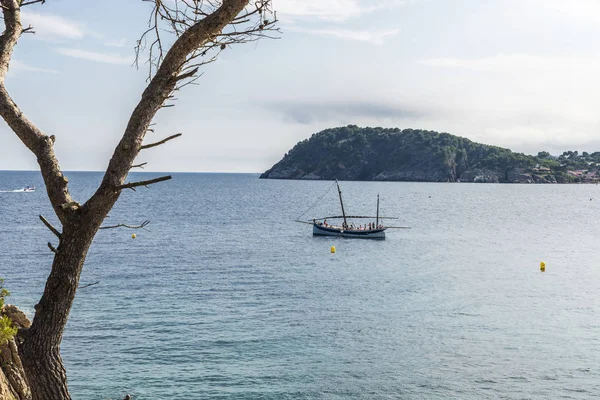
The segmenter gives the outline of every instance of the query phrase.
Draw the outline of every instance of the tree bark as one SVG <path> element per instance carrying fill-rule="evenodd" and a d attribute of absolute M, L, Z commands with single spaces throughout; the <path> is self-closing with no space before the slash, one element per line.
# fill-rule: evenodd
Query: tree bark
<path fill-rule="evenodd" d="M 86 255 L 101 221 L 96 219 L 88 222 L 83 209 L 81 221 L 73 221 L 64 227 L 53 263 L 52 269 L 40 301 L 35 307 L 36 313 L 31 326 L 25 333 L 23 342 L 20 347 L 20 354 L 34 400 L 45 400 L 70 399 L 67 383 L 66 372 L 60 354 L 60 346 L 64 330 L 75 296 Z"/>

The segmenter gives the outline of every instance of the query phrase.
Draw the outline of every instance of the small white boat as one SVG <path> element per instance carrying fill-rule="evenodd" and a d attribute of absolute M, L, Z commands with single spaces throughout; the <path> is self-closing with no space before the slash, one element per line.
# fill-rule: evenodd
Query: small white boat
<path fill-rule="evenodd" d="M 20 193 L 31 192 L 35 192 L 35 187 L 31 186 L 27 186 L 25 187 L 20 189 L 10 190 L 0 190 L 0 192 L 5 193 Z"/>

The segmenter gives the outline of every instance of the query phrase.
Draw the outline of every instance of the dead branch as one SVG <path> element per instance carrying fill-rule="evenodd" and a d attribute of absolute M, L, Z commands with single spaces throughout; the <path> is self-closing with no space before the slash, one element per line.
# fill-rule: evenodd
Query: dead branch
<path fill-rule="evenodd" d="M 176 78 L 177 81 L 183 80 L 189 78 L 194 77 L 197 72 L 198 72 L 199 68 L 200 67 L 196 67 L 191 70 L 191 71 L 181 74 L 178 76 Z"/>
<path fill-rule="evenodd" d="M 96 282 L 90 283 L 82 286 L 78 286 L 78 289 L 81 289 L 96 285 L 100 283 L 100 281 L 98 281 Z"/>
<path fill-rule="evenodd" d="M 179 38 L 204 19 L 215 13 L 219 6 L 219 2 L 207 0 L 174 0 L 170 1 L 156 0 L 145 0 L 155 4 L 148 22 L 148 28 L 141 36 L 135 49 L 136 55 L 135 65 L 139 67 L 140 55 L 147 50 L 148 56 L 146 63 L 149 67 L 148 78 L 149 80 L 165 58 L 162 35 L 171 34 Z M 197 53 L 207 58 L 197 65 L 203 65 L 215 61 L 219 53 L 231 44 L 254 42 L 264 37 L 270 37 L 268 33 L 281 32 L 276 26 L 278 21 L 276 13 L 273 9 L 272 0 L 258 0 L 256 1 L 246 1 L 246 7 L 229 22 L 229 31 L 220 30 L 206 41 L 197 47 Z"/>
<path fill-rule="evenodd" d="M 46 0 L 31 0 L 27 1 L 23 1 L 20 5 L 20 7 L 22 7 L 38 3 L 44 4 Z"/>
<path fill-rule="evenodd" d="M 54 253 L 57 254 L 58 252 L 56 248 L 51 244 L 53 243 L 48 242 L 47 245 L 50 250 Z"/>
<path fill-rule="evenodd" d="M 41 215 L 39 215 L 39 219 L 43 222 L 46 227 L 60 239 L 61 237 L 61 233 L 49 223 L 46 218 Z"/>
<path fill-rule="evenodd" d="M 177 134 L 173 135 L 166 138 L 158 142 L 153 143 L 146 145 L 142 145 L 140 148 L 140 150 L 142 150 L 158 146 L 178 137 L 182 136 L 181 132 Z"/>
<path fill-rule="evenodd" d="M 97 191 L 82 207 L 90 209 L 100 208 L 107 213 L 110 209 L 109 204 L 114 204 L 122 188 L 134 189 L 142 184 L 122 184 L 141 148 L 145 136 L 155 115 L 160 109 L 173 106 L 165 103 L 179 87 L 177 82 L 187 82 L 194 79 L 194 75 L 189 73 L 199 66 L 216 60 L 216 55 L 226 47 L 235 43 L 246 43 L 264 38 L 266 32 L 277 30 L 275 24 L 277 20 L 271 6 L 271 0 L 214 0 L 147 0 L 154 5 L 148 29 L 141 37 L 136 48 L 136 64 L 143 53 L 148 52 L 149 76 L 150 80 L 130 118 L 122 138 L 114 151 L 101 184 Z M 163 41 L 159 35 L 172 34 L 177 38 L 165 53 L 167 40 Z M 248 23 L 232 26 L 230 22 L 243 20 L 248 19 Z M 176 79 L 186 73 L 184 81 Z"/>
<path fill-rule="evenodd" d="M 45 4 L 45 1 L 47 0 L 32 0 L 28 1 L 23 1 L 20 6 L 22 7 L 38 3 Z"/>
<path fill-rule="evenodd" d="M 124 224 L 120 224 L 111 226 L 105 226 L 98 228 L 101 229 L 111 229 L 123 227 L 123 228 L 134 229 L 144 229 L 150 222 L 148 219 L 141 224 L 142 225 L 134 226 Z"/>
<path fill-rule="evenodd" d="M 147 162 L 142 162 L 144 163 L 132 165 L 130 168 L 139 168 L 144 169 L 144 166 L 147 165 Z"/>
<path fill-rule="evenodd" d="M 136 187 L 143 186 L 147 187 L 152 184 L 172 179 L 173 178 L 169 175 L 170 176 L 165 176 L 149 180 L 128 183 L 121 185 L 115 187 L 115 189 L 119 191 L 125 189 L 133 189 Z"/>

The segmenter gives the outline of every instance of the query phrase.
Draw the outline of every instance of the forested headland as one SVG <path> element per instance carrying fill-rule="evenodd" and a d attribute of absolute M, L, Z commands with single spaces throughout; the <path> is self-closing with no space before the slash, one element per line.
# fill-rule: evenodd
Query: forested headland
<path fill-rule="evenodd" d="M 371 127 L 362 128 L 354 125 L 323 130 L 298 143 L 274 166 L 262 174 L 260 178 L 277 179 L 343 180 L 380 181 L 468 182 L 515 183 L 560 183 L 597 182 L 600 177 L 600 152 L 565 151 L 558 156 L 542 150 L 536 156 L 514 152 L 506 148 L 478 143 L 452 134 L 425 130 Z"/>

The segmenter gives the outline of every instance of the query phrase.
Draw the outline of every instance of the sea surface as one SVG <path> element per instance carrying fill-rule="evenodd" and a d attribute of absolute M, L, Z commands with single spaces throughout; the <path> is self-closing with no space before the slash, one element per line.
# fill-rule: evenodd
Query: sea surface
<path fill-rule="evenodd" d="M 389 229 L 385 241 L 313 237 L 310 226 L 292 222 L 297 218 L 309 219 L 339 213 L 339 202 L 332 182 L 259 180 L 257 174 L 173 174 L 172 181 L 124 192 L 106 224 L 151 222 L 145 231 L 114 229 L 99 232 L 90 250 L 80 284 L 99 283 L 79 290 L 61 347 L 74 399 L 121 399 L 127 392 L 136 399 L 587 399 L 600 397 L 600 185 L 552 185 L 341 182 L 348 214 L 375 214 L 376 194 L 381 194 L 381 214 L 400 217 L 390 223 L 413 229 Z M 0 274 L 13 295 L 8 299 L 33 317 L 33 308 L 41 295 L 53 258 L 46 244 L 57 240 L 38 220 L 39 213 L 56 223 L 38 172 L 0 172 L 0 190 L 9 191 L 35 184 L 37 192 L 0 192 Z M 83 203 L 102 178 L 98 173 L 67 172 L 73 197 Z M 161 174 L 139 174 L 130 179 L 147 179 Z M 546 272 L 540 272 L 539 262 L 546 262 Z"/>

